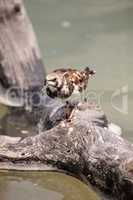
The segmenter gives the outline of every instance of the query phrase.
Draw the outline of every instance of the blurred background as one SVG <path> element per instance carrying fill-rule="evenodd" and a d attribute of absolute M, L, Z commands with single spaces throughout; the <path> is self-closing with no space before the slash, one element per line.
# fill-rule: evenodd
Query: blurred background
<path fill-rule="evenodd" d="M 96 76 L 89 82 L 87 98 L 100 104 L 102 108 L 105 112 L 109 120 L 119 125 L 122 129 L 124 137 L 133 142 L 133 86 L 132 82 L 133 70 L 133 0 L 24 0 L 37 37 L 47 72 L 51 71 L 56 68 L 63 67 L 71 67 L 81 69 L 88 65 L 97 71 Z M 62 174 L 48 173 L 15 173 L 0 174 L 0 197 L 4 200 L 14 200 L 21 199 L 26 200 L 30 199 L 35 200 L 86 200 L 94 200 L 99 199 L 94 192 L 82 183 L 71 177 Z M 3 119 L 1 120 L 2 128 L 0 127 L 1 134 L 5 134 L 20 135 L 20 130 L 12 121 L 8 126 Z M 0 107 L 0 120 L 8 110 L 4 107 Z M 21 134 L 30 135 L 29 133 L 23 131 Z"/>
<path fill-rule="evenodd" d="M 133 25 L 132 21 L 133 17 L 133 0 L 66 0 L 26 0 L 25 3 L 36 33 L 41 50 L 46 69 L 50 71 L 56 68 L 62 67 L 67 67 L 71 66 L 75 68 L 83 68 L 89 65 L 96 70 L 97 74 L 93 80 L 89 82 L 88 92 L 88 99 L 94 100 L 101 105 L 110 120 L 121 126 L 124 134 L 128 139 L 133 141 L 132 129 L 133 109 L 133 97 L 132 92 L 133 88 L 132 84 L 133 66 Z"/>

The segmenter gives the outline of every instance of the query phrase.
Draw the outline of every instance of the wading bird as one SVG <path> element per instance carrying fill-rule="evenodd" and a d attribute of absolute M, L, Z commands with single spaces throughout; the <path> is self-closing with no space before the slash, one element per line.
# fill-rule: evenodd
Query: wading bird
<path fill-rule="evenodd" d="M 96 73 L 94 70 L 90 70 L 90 68 L 88 67 L 84 68 L 86 69 L 80 71 L 75 69 L 70 69 L 72 68 L 65 69 L 63 68 L 55 70 L 47 75 L 46 80 L 46 89 L 47 95 L 51 97 L 52 98 L 59 97 L 57 98 L 65 99 L 69 97 L 74 93 L 76 92 L 81 93 L 86 90 L 88 83 L 89 78 L 95 74 Z"/>

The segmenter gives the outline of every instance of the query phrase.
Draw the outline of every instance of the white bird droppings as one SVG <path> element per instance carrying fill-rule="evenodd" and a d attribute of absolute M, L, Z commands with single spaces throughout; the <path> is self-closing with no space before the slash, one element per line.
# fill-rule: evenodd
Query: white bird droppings
<path fill-rule="evenodd" d="M 73 132 L 73 128 L 71 126 L 68 131 L 68 135 L 69 135 Z"/>

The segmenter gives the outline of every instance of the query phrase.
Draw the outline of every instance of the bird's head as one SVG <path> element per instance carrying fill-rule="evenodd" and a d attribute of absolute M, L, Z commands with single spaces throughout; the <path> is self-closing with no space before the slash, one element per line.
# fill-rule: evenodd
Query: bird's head
<path fill-rule="evenodd" d="M 46 82 L 46 86 L 51 87 L 52 87 L 56 88 L 57 86 L 57 88 L 61 86 L 62 82 L 62 78 L 63 77 L 59 76 L 59 74 L 53 72 L 53 73 L 48 74 L 46 77 L 46 81 L 44 82 Z"/>

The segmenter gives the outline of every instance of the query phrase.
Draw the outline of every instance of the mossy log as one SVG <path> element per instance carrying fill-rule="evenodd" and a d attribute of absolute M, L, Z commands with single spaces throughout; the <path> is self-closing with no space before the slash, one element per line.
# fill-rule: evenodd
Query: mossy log
<path fill-rule="evenodd" d="M 133 145 L 115 133 L 112 132 L 108 127 L 108 122 L 104 113 L 95 106 L 93 106 L 88 103 L 79 103 L 69 114 L 70 117 L 61 121 L 50 129 L 45 131 L 40 134 L 33 137 L 19 138 L 15 138 L 3 136 L 0 136 L 0 169 L 27 170 L 44 170 L 53 169 L 64 170 L 77 175 L 79 174 L 101 190 L 112 196 L 113 199 L 126 200 L 131 200 L 133 197 Z M 56 120 L 56 111 L 54 115 Z"/>

